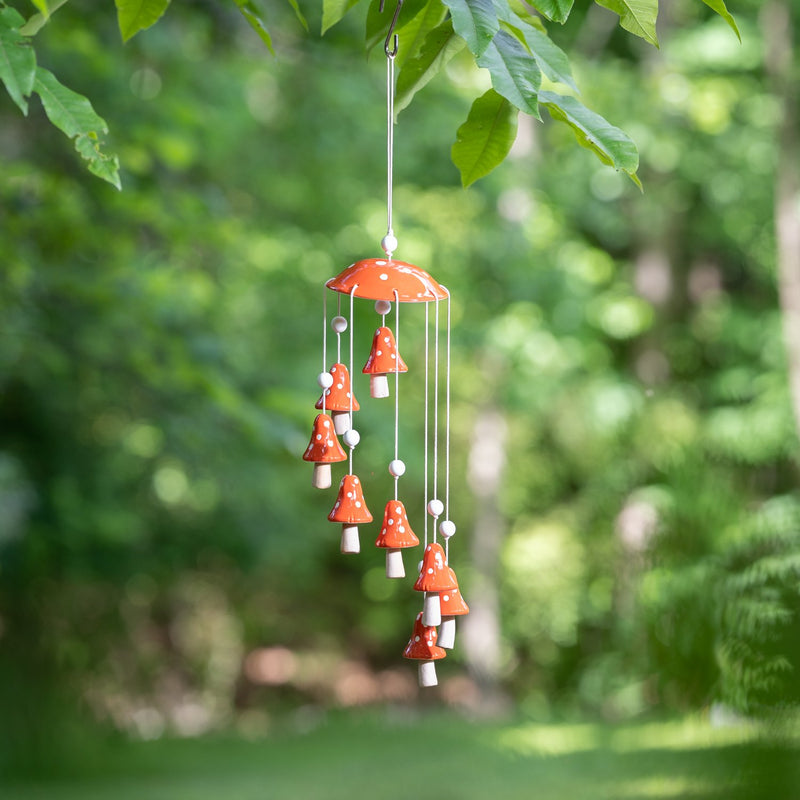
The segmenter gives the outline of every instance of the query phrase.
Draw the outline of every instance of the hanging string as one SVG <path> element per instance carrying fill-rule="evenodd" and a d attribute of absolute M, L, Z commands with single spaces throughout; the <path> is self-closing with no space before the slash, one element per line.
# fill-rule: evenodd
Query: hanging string
<path fill-rule="evenodd" d="M 445 519 L 450 520 L 449 508 L 450 494 L 450 393 L 451 385 L 450 381 L 451 361 L 451 297 L 448 289 L 443 287 L 447 294 L 446 341 L 446 374 L 445 378 L 446 386 L 445 415 Z M 449 535 L 445 540 L 445 553 L 446 561 L 449 561 Z"/>
<path fill-rule="evenodd" d="M 327 291 L 327 287 L 323 285 L 323 354 L 322 356 L 323 360 L 322 373 L 327 372 Z M 322 414 L 326 413 L 326 389 L 323 385 L 322 390 Z"/>
<path fill-rule="evenodd" d="M 386 48 L 387 62 L 387 232 L 384 241 L 386 253 L 390 260 L 396 245 L 393 229 L 393 160 L 394 138 L 394 96 L 395 76 L 394 61 L 397 50 L 397 40 L 395 36 L 395 46 L 394 53 Z"/>
<path fill-rule="evenodd" d="M 349 328 L 350 332 L 349 345 L 349 364 L 351 379 L 351 385 L 349 401 L 349 412 L 350 430 L 353 430 L 353 409 L 354 387 L 352 380 L 353 373 L 353 362 L 354 318 L 354 294 L 359 284 L 355 284 L 350 293 L 350 315 Z M 349 474 L 353 475 L 353 453 L 354 447 L 350 447 L 349 460 Z"/>
<path fill-rule="evenodd" d="M 428 515 L 427 511 L 428 501 L 428 456 L 429 434 L 429 311 L 428 304 L 425 303 L 425 371 L 424 395 L 425 399 L 424 426 L 424 546 L 427 547 L 428 541 Z"/>
<path fill-rule="evenodd" d="M 438 421 L 439 391 L 439 299 L 437 295 L 435 302 L 434 348 L 434 415 L 433 438 L 433 498 L 438 498 L 438 432 L 439 428 Z M 435 544 L 437 540 L 437 518 L 434 518 L 433 525 L 433 540 Z"/>
<path fill-rule="evenodd" d="M 399 461 L 399 376 L 400 372 L 398 367 L 395 371 L 395 414 L 394 437 L 394 460 Z M 396 350 L 399 358 L 400 349 L 399 312 L 400 304 L 398 290 L 394 289 L 396 320 L 396 328 L 395 332 Z M 399 476 L 395 476 L 394 483 L 394 500 L 398 501 L 398 482 Z"/>

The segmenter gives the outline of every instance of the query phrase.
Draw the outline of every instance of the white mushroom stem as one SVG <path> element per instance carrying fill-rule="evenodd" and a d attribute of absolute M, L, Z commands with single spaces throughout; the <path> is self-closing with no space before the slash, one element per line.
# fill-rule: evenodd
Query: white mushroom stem
<path fill-rule="evenodd" d="M 437 639 L 437 644 L 443 648 L 450 649 L 454 647 L 456 628 L 456 621 L 455 616 L 443 616 Z"/>
<path fill-rule="evenodd" d="M 418 671 L 419 685 L 422 687 L 429 687 L 438 685 L 438 681 L 436 673 L 435 664 L 434 660 L 426 660 L 424 661 L 420 661 Z"/>
<path fill-rule="evenodd" d="M 370 396 L 377 399 L 389 397 L 389 387 L 387 374 L 372 374 L 370 377 Z"/>
<path fill-rule="evenodd" d="M 334 428 L 337 435 L 341 435 L 350 430 L 350 415 L 349 411 L 333 411 L 332 414 L 334 424 Z"/>
<path fill-rule="evenodd" d="M 360 552 L 360 544 L 358 532 L 358 528 L 356 525 L 342 524 L 342 530 L 341 545 L 340 549 L 342 554 L 356 554 Z"/>
<path fill-rule="evenodd" d="M 331 465 L 328 463 L 315 463 L 312 475 L 312 486 L 316 488 L 323 489 L 330 488 L 332 482 L 331 477 Z"/>
<path fill-rule="evenodd" d="M 436 592 L 427 592 L 424 600 L 422 620 L 422 625 L 436 627 L 440 625 L 441 621 L 441 610 L 439 594 Z"/>
<path fill-rule="evenodd" d="M 405 578 L 405 573 L 401 549 L 387 549 L 386 554 L 386 578 Z"/>

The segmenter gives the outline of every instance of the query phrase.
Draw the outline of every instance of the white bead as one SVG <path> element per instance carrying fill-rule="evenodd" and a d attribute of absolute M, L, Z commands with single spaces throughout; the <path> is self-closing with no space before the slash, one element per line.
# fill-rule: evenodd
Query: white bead
<path fill-rule="evenodd" d="M 386 300 L 377 300 L 375 303 L 375 309 L 376 313 L 380 315 L 384 315 L 388 314 L 391 310 L 391 302 Z"/>
<path fill-rule="evenodd" d="M 444 510 L 444 506 L 441 500 L 434 498 L 429 502 L 427 506 L 427 510 L 430 515 L 434 517 L 438 517 L 442 514 Z"/>
<path fill-rule="evenodd" d="M 388 233 L 383 238 L 381 242 L 381 246 L 385 253 L 390 256 L 396 250 L 398 246 L 398 242 L 396 238 L 393 233 Z"/>
<path fill-rule="evenodd" d="M 348 447 L 353 448 L 357 446 L 360 441 L 360 436 L 359 432 L 355 429 L 351 429 L 346 431 L 343 435 L 343 441 Z"/>
<path fill-rule="evenodd" d="M 406 466 L 404 462 L 399 459 L 395 459 L 390 462 L 388 469 L 391 476 L 398 478 L 404 474 L 406 470 Z"/>
<path fill-rule="evenodd" d="M 453 536 L 456 532 L 456 525 L 450 520 L 444 520 L 439 527 L 439 532 L 442 537 L 447 540 Z"/>
<path fill-rule="evenodd" d="M 338 335 L 346 331 L 348 327 L 348 323 L 346 319 L 342 316 L 335 316 L 331 321 L 331 327 Z"/>
<path fill-rule="evenodd" d="M 321 372 L 317 377 L 317 383 L 321 388 L 326 389 L 332 386 L 333 382 L 333 377 L 330 373 L 326 372 Z"/>

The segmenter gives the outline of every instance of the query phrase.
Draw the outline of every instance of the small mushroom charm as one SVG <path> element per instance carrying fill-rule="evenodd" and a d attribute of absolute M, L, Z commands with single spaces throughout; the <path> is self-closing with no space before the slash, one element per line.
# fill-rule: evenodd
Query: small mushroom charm
<path fill-rule="evenodd" d="M 343 363 L 335 363 L 331 368 L 329 374 L 333 380 L 329 386 L 323 389 L 323 394 L 314 406 L 318 409 L 323 409 L 323 400 L 326 409 L 332 412 L 335 430 L 340 436 L 350 429 L 351 393 L 351 381 L 349 372 Z M 361 407 L 353 395 L 352 400 L 352 411 L 358 411 Z"/>
<path fill-rule="evenodd" d="M 423 615 L 420 611 L 415 620 L 412 635 L 403 653 L 403 657 L 420 661 L 418 672 L 419 683 L 421 687 L 435 686 L 438 682 L 434 661 L 446 657 L 445 650 L 436 645 L 437 637 L 436 627 L 424 625 L 422 621 Z"/>
<path fill-rule="evenodd" d="M 341 553 L 360 553 L 360 545 L 357 524 L 371 522 L 373 518 L 365 502 L 360 481 L 356 475 L 346 474 L 341 481 L 336 502 L 328 517 L 329 521 L 342 523 Z"/>
<path fill-rule="evenodd" d="M 437 543 L 432 543 L 427 545 L 423 558 L 419 576 L 413 587 L 417 591 L 425 592 L 422 621 L 426 626 L 438 626 L 441 622 L 440 592 L 452 590 L 458 588 L 454 573 L 451 575 L 445 561 L 445 554 L 443 548 Z"/>
<path fill-rule="evenodd" d="M 456 621 L 454 617 L 469 614 L 469 608 L 462 596 L 458 587 L 440 592 L 441 624 L 438 641 L 439 646 L 448 649 L 452 649 L 455 643 Z M 457 583 L 455 573 L 452 568 L 448 567 L 448 571 L 453 581 Z"/>
<path fill-rule="evenodd" d="M 388 327 L 382 326 L 377 329 L 374 335 L 371 351 L 362 372 L 370 375 L 370 393 L 373 398 L 384 398 L 389 396 L 388 373 L 407 372 L 408 368 L 399 354 L 393 333 Z"/>
<path fill-rule="evenodd" d="M 383 523 L 380 533 L 375 542 L 376 547 L 386 548 L 386 578 L 405 578 L 405 573 L 401 550 L 419 545 L 419 540 L 411 528 L 403 503 L 397 500 L 390 500 L 385 507 Z"/>
<path fill-rule="evenodd" d="M 312 485 L 316 488 L 325 489 L 331 487 L 331 463 L 344 461 L 347 457 L 335 434 L 332 419 L 326 414 L 318 414 L 314 421 L 310 442 L 303 456 L 303 460 L 315 463 L 312 478 Z"/>

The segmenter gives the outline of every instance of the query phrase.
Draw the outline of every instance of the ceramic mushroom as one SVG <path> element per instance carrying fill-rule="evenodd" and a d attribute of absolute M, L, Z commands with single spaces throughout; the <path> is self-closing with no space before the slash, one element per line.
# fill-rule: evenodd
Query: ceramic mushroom
<path fill-rule="evenodd" d="M 376 547 L 386 548 L 386 578 L 405 578 L 405 573 L 402 556 L 402 549 L 417 546 L 419 542 L 408 521 L 406 511 L 403 503 L 397 500 L 390 500 L 385 507 L 383 523 L 380 533 L 375 542 Z"/>
<path fill-rule="evenodd" d="M 436 627 L 424 625 L 422 621 L 423 612 L 419 612 L 415 620 L 412 635 L 403 653 L 403 657 L 420 661 L 418 670 L 419 682 L 420 686 L 425 687 L 434 686 L 438 684 L 434 661 L 446 657 L 445 650 L 436 645 L 437 637 Z"/>
<path fill-rule="evenodd" d="M 329 521 L 342 523 L 341 553 L 360 553 L 360 545 L 357 524 L 371 522 L 373 518 L 366 505 L 360 481 L 358 477 L 352 474 L 346 474 L 341 481 L 336 502 L 328 517 Z"/>
<path fill-rule="evenodd" d="M 427 544 L 423 558 L 419 576 L 414 586 L 414 590 L 425 592 L 422 620 L 426 626 L 438 626 L 441 622 L 441 610 L 439 593 L 459 588 L 455 576 L 451 575 L 445 561 L 445 554 L 443 548 L 437 543 Z"/>
<path fill-rule="evenodd" d="M 370 375 L 370 393 L 373 398 L 384 398 L 389 396 L 388 373 L 405 372 L 409 371 L 398 352 L 393 332 L 387 327 L 383 326 L 377 329 L 374 335 L 371 351 L 362 372 Z"/>
<path fill-rule="evenodd" d="M 347 457 L 335 434 L 332 419 L 326 414 L 320 414 L 315 417 L 310 442 L 303 456 L 303 460 L 315 463 L 312 478 L 312 485 L 317 488 L 325 489 L 331 487 L 331 463 L 344 461 Z"/>
<path fill-rule="evenodd" d="M 469 614 L 469 608 L 463 598 L 457 585 L 455 589 L 440 592 L 441 624 L 438 640 L 438 645 L 447 649 L 452 649 L 455 643 L 456 621 L 454 617 Z M 452 568 L 448 567 L 448 571 L 453 581 L 457 584 L 456 575 Z"/>
<path fill-rule="evenodd" d="M 332 386 L 323 390 L 325 408 L 332 412 L 335 432 L 340 435 L 350 429 L 351 393 L 351 379 L 346 366 L 341 363 L 334 363 L 329 372 L 333 380 Z M 352 400 L 352 411 L 357 411 L 361 408 L 353 395 Z M 317 409 L 323 409 L 323 398 L 322 395 L 315 405 Z"/>

